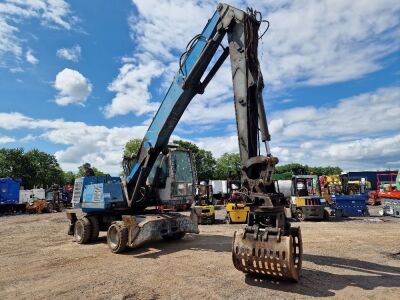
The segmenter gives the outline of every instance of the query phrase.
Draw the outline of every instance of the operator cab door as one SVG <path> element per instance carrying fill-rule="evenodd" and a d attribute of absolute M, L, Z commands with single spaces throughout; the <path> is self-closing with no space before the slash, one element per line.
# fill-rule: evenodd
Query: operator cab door
<path fill-rule="evenodd" d="M 193 202 L 194 196 L 195 174 L 191 153 L 189 151 L 181 150 L 171 150 L 166 156 L 160 154 L 155 163 L 147 179 L 147 185 L 151 185 L 155 189 L 158 194 L 158 198 L 163 204 L 165 201 L 176 200 L 183 200 L 186 204 L 186 200 Z M 175 203 L 179 205 L 184 203 Z"/>

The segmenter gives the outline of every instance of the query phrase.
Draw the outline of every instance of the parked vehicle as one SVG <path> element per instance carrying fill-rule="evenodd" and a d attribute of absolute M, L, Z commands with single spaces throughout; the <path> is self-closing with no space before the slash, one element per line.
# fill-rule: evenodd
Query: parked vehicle
<path fill-rule="evenodd" d="M 4 178 L 0 178 L 0 214 L 10 214 L 18 212 L 25 212 L 25 204 L 19 202 L 19 192 L 21 184 L 21 179 Z"/>
<path fill-rule="evenodd" d="M 229 201 L 226 205 L 225 207 L 226 211 L 226 216 L 225 221 L 227 224 L 246 223 L 247 223 L 250 210 L 250 208 L 246 203 L 246 202 L 241 199 L 240 191 L 241 190 L 232 192 L 231 196 L 228 201 Z"/>
<path fill-rule="evenodd" d="M 390 180 L 385 182 L 379 182 L 379 176 L 377 176 L 378 180 L 377 185 L 381 188 L 377 191 L 376 198 L 381 202 L 383 209 L 382 214 L 385 215 L 397 217 L 400 217 L 400 170 L 397 174 L 395 173 L 390 176 Z"/>
<path fill-rule="evenodd" d="M 383 205 L 383 215 L 389 215 L 400 216 L 400 170 L 399 173 L 383 174 L 377 174 L 377 179 L 376 184 L 378 190 L 369 192 L 369 203 L 373 205 Z"/>
<path fill-rule="evenodd" d="M 338 218 L 345 217 L 369 216 L 368 209 L 366 203 L 368 199 L 368 194 L 366 188 L 366 181 L 363 177 L 360 181 L 360 184 L 353 184 L 349 182 L 347 173 L 340 176 L 341 183 L 340 187 L 336 186 L 333 190 L 329 190 L 332 202 L 331 205 L 332 211 L 330 213 Z"/>
<path fill-rule="evenodd" d="M 195 204 L 191 212 L 197 215 L 198 224 L 215 224 L 215 208 L 213 194 L 213 185 L 204 182 L 198 185 L 196 189 Z"/>
<path fill-rule="evenodd" d="M 329 213 L 326 209 L 326 203 L 325 199 L 321 197 L 321 192 L 320 183 L 317 175 L 294 175 L 292 178 L 291 190 L 290 203 L 291 212 L 294 217 L 300 221 L 307 220 L 329 220 Z"/>

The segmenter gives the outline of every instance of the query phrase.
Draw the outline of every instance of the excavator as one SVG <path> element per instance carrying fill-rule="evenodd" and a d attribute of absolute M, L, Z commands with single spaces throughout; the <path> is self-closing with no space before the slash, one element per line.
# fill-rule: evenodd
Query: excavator
<path fill-rule="evenodd" d="M 242 272 L 275 278 L 298 281 L 302 262 L 302 242 L 300 228 L 292 226 L 289 221 L 290 209 L 285 196 L 275 190 L 272 177 L 278 159 L 271 154 L 269 143 L 271 138 L 268 128 L 262 93 L 264 87 L 263 78 L 258 58 L 258 44 L 267 29 L 260 36 L 259 31 L 262 23 L 269 25 L 268 21 L 262 19 L 261 13 L 250 8 L 245 11 L 233 7 L 227 4 L 219 4 L 215 12 L 201 33 L 194 36 L 179 59 L 179 68 L 156 113 L 144 137 L 137 155 L 132 161 L 128 176 L 122 179 L 115 177 L 98 178 L 94 177 L 86 177 L 78 179 L 75 185 L 73 199 L 74 207 L 82 210 L 84 216 L 78 218 L 76 212 L 71 211 L 66 214 L 71 222 L 69 233 L 74 235 L 77 243 L 87 243 L 97 238 L 99 230 L 107 230 L 107 242 L 112 252 L 118 253 L 123 251 L 128 247 L 135 248 L 151 240 L 161 238 L 172 240 L 181 238 L 187 233 L 198 233 L 197 220 L 177 213 L 152 213 L 148 208 L 162 200 L 157 197 L 157 175 L 153 176 L 153 184 L 149 183 L 149 175 L 158 162 L 161 166 L 169 153 L 168 144 L 170 137 L 191 100 L 198 94 L 203 94 L 207 86 L 228 56 L 230 57 L 239 148 L 241 161 L 241 196 L 250 209 L 246 226 L 239 232 L 235 232 L 232 247 L 232 258 L 234 267 Z M 169 171 L 191 174 L 189 159 L 183 154 L 172 163 Z M 175 190 L 188 190 L 189 185 L 177 182 Z M 224 47 L 221 42 L 227 35 L 228 46 Z M 214 58 L 219 47 L 223 48 L 221 54 Z"/>

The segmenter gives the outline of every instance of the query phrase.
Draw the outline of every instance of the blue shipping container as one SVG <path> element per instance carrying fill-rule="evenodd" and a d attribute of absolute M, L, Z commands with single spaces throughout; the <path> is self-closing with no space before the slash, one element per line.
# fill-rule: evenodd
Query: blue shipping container
<path fill-rule="evenodd" d="M 19 193 L 21 182 L 21 180 L 19 179 L 4 178 L 0 178 L 0 205 L 9 204 L 19 204 Z"/>

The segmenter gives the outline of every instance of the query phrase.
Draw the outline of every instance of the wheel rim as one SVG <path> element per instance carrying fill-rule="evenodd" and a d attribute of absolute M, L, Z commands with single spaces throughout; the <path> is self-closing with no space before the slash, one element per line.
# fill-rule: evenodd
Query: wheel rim
<path fill-rule="evenodd" d="M 303 215 L 301 211 L 298 211 L 297 214 L 297 218 L 301 220 L 303 219 Z"/>
<path fill-rule="evenodd" d="M 75 237 L 78 241 L 82 240 L 83 236 L 83 224 L 80 222 L 76 222 L 75 225 Z"/>
<path fill-rule="evenodd" d="M 114 248 L 118 247 L 119 241 L 119 236 L 117 228 L 115 226 L 111 226 L 108 233 L 110 247 L 114 249 Z"/>

